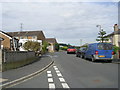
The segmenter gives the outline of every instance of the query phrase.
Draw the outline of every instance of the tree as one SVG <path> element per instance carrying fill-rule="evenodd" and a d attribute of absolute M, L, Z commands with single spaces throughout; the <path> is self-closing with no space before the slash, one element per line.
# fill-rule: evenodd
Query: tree
<path fill-rule="evenodd" d="M 59 44 L 57 43 L 55 43 L 55 50 L 58 51 L 59 51 Z"/>
<path fill-rule="evenodd" d="M 106 35 L 106 31 L 105 31 L 102 29 L 101 29 L 98 34 L 98 36 L 96 40 L 97 41 L 101 42 L 102 44 L 104 41 L 108 41 L 108 38 L 104 35 Z"/>
<path fill-rule="evenodd" d="M 40 51 L 40 49 L 41 47 L 39 42 L 32 41 L 28 41 L 23 44 L 23 48 L 28 51 L 36 51 L 34 52 Z"/>
<path fill-rule="evenodd" d="M 47 48 L 49 44 L 48 42 L 44 41 L 43 40 L 42 49 L 42 54 L 43 54 L 47 52 Z"/>

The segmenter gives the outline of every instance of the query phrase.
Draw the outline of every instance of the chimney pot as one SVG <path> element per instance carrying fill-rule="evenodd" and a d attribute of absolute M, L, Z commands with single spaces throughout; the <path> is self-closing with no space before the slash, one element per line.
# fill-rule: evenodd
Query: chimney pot
<path fill-rule="evenodd" d="M 118 31 L 119 29 L 118 30 L 118 25 L 116 23 L 114 26 L 114 31 Z"/>

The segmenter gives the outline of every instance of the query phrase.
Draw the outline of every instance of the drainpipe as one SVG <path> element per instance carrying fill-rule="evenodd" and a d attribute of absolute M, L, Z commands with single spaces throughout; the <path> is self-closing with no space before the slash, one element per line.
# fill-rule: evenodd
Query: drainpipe
<path fill-rule="evenodd" d="M 15 42 L 14 37 L 13 40 L 14 51 L 16 51 Z"/>
<path fill-rule="evenodd" d="M 4 39 L 0 37 L 0 71 L 2 71 L 2 54 L 1 43 Z"/>

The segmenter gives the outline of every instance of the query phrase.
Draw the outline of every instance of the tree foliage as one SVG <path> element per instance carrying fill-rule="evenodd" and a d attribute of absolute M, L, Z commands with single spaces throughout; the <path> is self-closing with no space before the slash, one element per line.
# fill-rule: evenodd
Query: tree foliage
<path fill-rule="evenodd" d="M 59 51 L 59 44 L 57 43 L 55 43 L 55 50 L 58 51 Z"/>
<path fill-rule="evenodd" d="M 23 44 L 23 48 L 28 51 L 36 51 L 34 52 L 39 51 L 40 51 L 40 49 L 41 47 L 39 42 L 29 41 L 28 41 Z"/>
<path fill-rule="evenodd" d="M 120 52 L 120 47 L 114 46 L 113 49 L 114 47 L 114 51 L 116 54 L 119 50 Z"/>
<path fill-rule="evenodd" d="M 47 52 L 47 48 L 49 44 L 48 42 L 44 41 L 43 40 L 42 48 L 42 52 L 43 54 Z"/>
<path fill-rule="evenodd" d="M 108 39 L 105 35 L 106 35 L 106 31 L 104 31 L 103 29 L 99 31 L 98 36 L 96 40 L 97 41 L 98 41 L 102 43 L 109 40 Z"/>

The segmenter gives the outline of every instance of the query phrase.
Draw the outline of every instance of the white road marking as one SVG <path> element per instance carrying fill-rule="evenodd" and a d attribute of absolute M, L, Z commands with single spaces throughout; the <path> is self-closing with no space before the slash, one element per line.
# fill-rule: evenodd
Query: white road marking
<path fill-rule="evenodd" d="M 56 75 L 60 76 L 58 77 L 62 77 L 62 74 L 60 73 Z"/>
<path fill-rule="evenodd" d="M 58 68 L 53 68 L 56 70 L 58 70 Z"/>
<path fill-rule="evenodd" d="M 56 66 L 52 66 L 55 68 L 56 68 Z"/>
<path fill-rule="evenodd" d="M 52 74 L 47 74 L 48 77 L 52 77 Z"/>
<path fill-rule="evenodd" d="M 70 88 L 67 83 L 62 83 L 63 88 Z"/>
<path fill-rule="evenodd" d="M 52 71 L 47 71 L 48 74 L 52 73 L 50 72 Z"/>
<path fill-rule="evenodd" d="M 65 79 L 63 78 L 59 78 L 60 82 L 65 82 Z"/>
<path fill-rule="evenodd" d="M 57 66 L 53 66 L 56 72 L 58 77 L 59 77 L 59 81 L 61 82 L 63 88 L 70 88 L 63 77 L 61 73 L 58 69 Z"/>
<path fill-rule="evenodd" d="M 58 70 L 55 72 L 58 74 L 61 72 Z"/>
<path fill-rule="evenodd" d="M 49 84 L 51 82 L 53 82 L 53 78 L 48 78 L 48 80 Z"/>
<path fill-rule="evenodd" d="M 49 83 L 49 89 L 55 89 L 55 84 L 53 83 Z"/>

